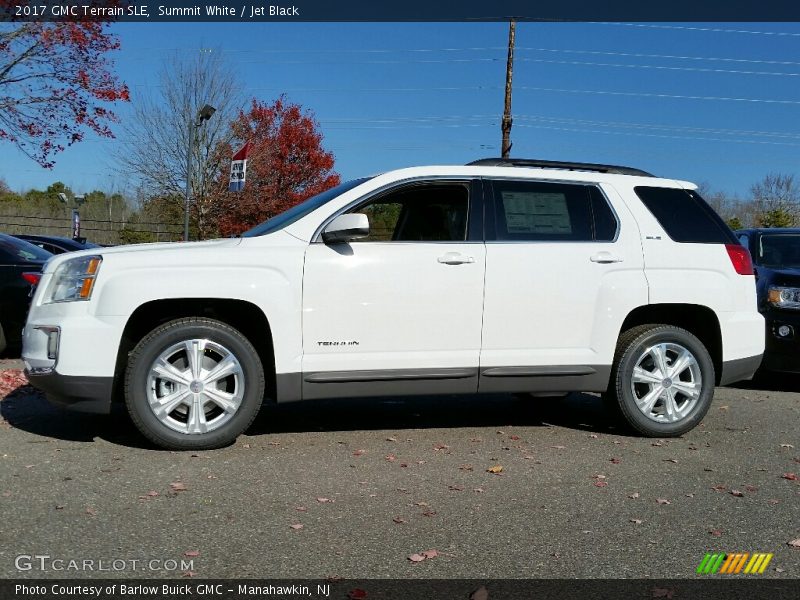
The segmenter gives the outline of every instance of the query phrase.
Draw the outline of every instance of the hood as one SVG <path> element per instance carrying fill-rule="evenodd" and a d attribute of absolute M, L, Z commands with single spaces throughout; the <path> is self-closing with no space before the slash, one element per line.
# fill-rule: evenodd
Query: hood
<path fill-rule="evenodd" d="M 800 268 L 796 267 L 784 268 L 773 268 L 761 266 L 756 266 L 760 280 L 761 279 L 767 280 L 770 285 L 784 286 L 789 287 L 800 287 Z"/>
<path fill-rule="evenodd" d="M 56 255 L 47 261 L 44 271 L 51 274 L 59 265 L 68 260 L 82 256 L 117 256 L 121 258 L 136 255 L 139 259 L 156 260 L 155 255 L 168 255 L 173 256 L 212 250 L 217 249 L 221 250 L 235 247 L 241 244 L 243 238 L 225 238 L 213 240 L 188 242 L 172 242 L 133 244 L 110 247 L 99 247 Z M 153 253 L 153 258 L 142 255 L 145 253 Z"/>

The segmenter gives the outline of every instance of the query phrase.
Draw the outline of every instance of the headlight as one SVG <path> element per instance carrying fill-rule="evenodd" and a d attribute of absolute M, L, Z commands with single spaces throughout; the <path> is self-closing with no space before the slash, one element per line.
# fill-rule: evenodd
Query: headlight
<path fill-rule="evenodd" d="M 57 268 L 45 295 L 42 303 L 64 302 L 90 299 L 94 285 L 95 279 L 102 261 L 102 256 L 85 256 L 65 261 Z"/>
<path fill-rule="evenodd" d="M 773 305 L 781 308 L 800 309 L 800 288 L 784 287 L 770 287 L 768 293 L 768 301 Z"/>

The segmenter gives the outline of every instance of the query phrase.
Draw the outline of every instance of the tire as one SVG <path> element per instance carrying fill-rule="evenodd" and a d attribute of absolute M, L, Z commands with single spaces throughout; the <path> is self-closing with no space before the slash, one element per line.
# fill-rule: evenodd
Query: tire
<path fill-rule="evenodd" d="M 715 377 L 714 365 L 707 349 L 697 337 L 684 329 L 668 325 L 651 324 L 632 328 L 621 335 L 617 346 L 608 390 L 602 400 L 636 431 L 650 437 L 676 437 L 688 432 L 701 422 L 709 409 L 714 395 Z"/>
<path fill-rule="evenodd" d="M 126 406 L 133 422 L 143 435 L 160 447 L 172 450 L 205 450 L 219 448 L 230 444 L 251 425 L 262 404 L 265 386 L 263 366 L 254 347 L 239 331 L 222 322 L 204 318 L 183 318 L 163 324 L 144 337 L 130 354 L 124 384 Z"/>

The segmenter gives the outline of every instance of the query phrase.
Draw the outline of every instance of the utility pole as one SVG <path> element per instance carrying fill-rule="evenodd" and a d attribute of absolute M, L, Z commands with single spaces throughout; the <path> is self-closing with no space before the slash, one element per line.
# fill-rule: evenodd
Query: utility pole
<path fill-rule="evenodd" d="M 502 158 L 509 158 L 512 145 L 510 138 L 510 134 L 513 120 L 511 114 L 513 65 L 515 40 L 515 19 L 511 18 L 509 26 L 508 49 L 505 88 L 505 92 L 504 111 L 501 125 L 502 137 L 501 153 Z"/>

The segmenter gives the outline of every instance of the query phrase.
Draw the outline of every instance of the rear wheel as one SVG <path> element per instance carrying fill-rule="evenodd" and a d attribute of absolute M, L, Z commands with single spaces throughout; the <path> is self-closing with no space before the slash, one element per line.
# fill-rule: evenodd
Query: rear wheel
<path fill-rule="evenodd" d="M 134 423 L 146 437 L 161 447 L 179 450 L 214 449 L 230 444 L 249 427 L 261 407 L 264 391 L 264 372 L 256 350 L 240 332 L 224 323 L 209 319 L 187 318 L 169 322 L 157 328 L 140 341 L 130 355 L 125 384 L 126 405 Z"/>
<path fill-rule="evenodd" d="M 698 338 L 686 330 L 668 325 L 643 325 L 624 332 L 618 343 L 609 388 L 603 400 L 639 433 L 654 437 L 678 436 L 694 428 L 706 414 L 713 399 L 715 380 L 714 366 L 708 351 Z"/>

